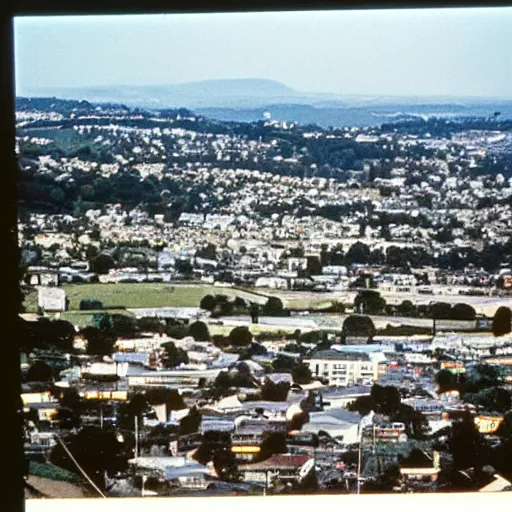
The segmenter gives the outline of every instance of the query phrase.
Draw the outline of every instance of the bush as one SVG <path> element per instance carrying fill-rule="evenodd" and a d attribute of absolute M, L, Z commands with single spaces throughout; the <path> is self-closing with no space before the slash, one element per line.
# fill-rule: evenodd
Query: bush
<path fill-rule="evenodd" d="M 79 310 L 94 310 L 103 309 L 103 303 L 100 301 L 96 299 L 82 299 L 80 302 L 79 306 Z"/>

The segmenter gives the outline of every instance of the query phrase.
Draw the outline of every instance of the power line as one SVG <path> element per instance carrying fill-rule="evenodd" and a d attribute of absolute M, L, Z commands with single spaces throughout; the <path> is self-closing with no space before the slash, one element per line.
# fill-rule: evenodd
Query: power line
<path fill-rule="evenodd" d="M 64 449 L 68 455 L 80 471 L 82 474 L 93 487 L 101 496 L 101 497 L 106 498 L 106 497 L 91 479 L 86 473 L 73 456 L 65 444 L 60 437 L 56 434 L 54 434 L 54 436 Z"/>

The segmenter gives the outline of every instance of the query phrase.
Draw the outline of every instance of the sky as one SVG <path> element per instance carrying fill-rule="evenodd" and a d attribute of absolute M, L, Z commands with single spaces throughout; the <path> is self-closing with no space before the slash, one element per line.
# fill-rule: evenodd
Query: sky
<path fill-rule="evenodd" d="M 490 8 L 399 10 L 189 14 L 58 17 L 17 17 L 14 22 L 16 91 L 19 96 L 38 87 L 171 84 L 211 79 L 258 78 L 277 80 L 298 91 L 387 96 L 470 96 L 512 99 L 512 7 Z"/>

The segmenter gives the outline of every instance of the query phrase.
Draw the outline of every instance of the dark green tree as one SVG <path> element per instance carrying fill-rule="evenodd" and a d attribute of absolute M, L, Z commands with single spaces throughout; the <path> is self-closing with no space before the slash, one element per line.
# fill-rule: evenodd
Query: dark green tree
<path fill-rule="evenodd" d="M 374 315 L 382 314 L 384 311 L 386 306 L 386 302 L 384 298 L 380 294 L 380 293 L 374 290 L 364 290 L 359 292 L 354 300 L 354 305 L 360 313 L 369 314 L 376 314 Z"/>
<path fill-rule="evenodd" d="M 457 390 L 459 388 L 456 375 L 448 369 L 442 369 L 436 373 L 435 378 L 439 393 L 443 393 L 448 391 Z"/>
<path fill-rule="evenodd" d="M 261 448 L 260 452 L 254 457 L 254 462 L 260 462 L 265 460 L 269 458 L 275 454 L 282 454 L 287 452 L 286 439 L 285 433 L 281 432 L 269 432 L 264 434 L 263 440 L 260 446 Z"/>
<path fill-rule="evenodd" d="M 307 263 L 306 272 L 308 276 L 316 275 L 320 275 L 322 272 L 322 266 L 320 260 L 317 256 L 308 256 L 307 259 Z"/>
<path fill-rule="evenodd" d="M 178 366 L 183 363 L 183 364 L 187 364 L 189 362 L 187 354 L 183 349 L 176 347 L 175 343 L 171 342 L 166 342 L 161 345 L 164 349 L 164 353 L 162 359 L 162 363 L 165 368 L 173 368 Z"/>
<path fill-rule="evenodd" d="M 417 310 L 413 303 L 409 300 L 404 300 L 397 308 L 397 310 L 400 315 L 408 317 L 412 317 L 416 316 L 417 312 Z"/>
<path fill-rule="evenodd" d="M 263 307 L 263 314 L 270 316 L 283 316 L 285 311 L 282 300 L 277 297 L 269 297 L 268 301 L 267 301 Z"/>
<path fill-rule="evenodd" d="M 289 382 L 284 382 L 274 383 L 271 379 L 267 378 L 264 383 L 261 389 L 261 399 L 265 401 L 286 401 L 290 387 Z"/>
<path fill-rule="evenodd" d="M 252 334 L 247 327 L 240 326 L 234 328 L 229 335 L 229 341 L 232 346 L 239 347 L 250 345 L 252 338 Z"/>
<path fill-rule="evenodd" d="M 200 304 L 200 308 L 212 312 L 216 309 L 217 302 L 214 296 L 210 295 L 206 295 L 201 299 Z"/>
<path fill-rule="evenodd" d="M 471 306 L 467 304 L 461 303 L 453 305 L 451 315 L 452 319 L 457 320 L 466 320 L 470 321 L 475 320 L 476 314 L 475 309 Z"/>
<path fill-rule="evenodd" d="M 180 393 L 176 389 L 158 388 L 150 388 L 145 392 L 145 397 L 147 401 L 150 405 L 156 405 L 165 404 L 168 411 L 185 409 L 185 405 L 182 397 Z"/>
<path fill-rule="evenodd" d="M 347 265 L 356 264 L 365 264 L 369 263 L 370 259 L 370 251 L 369 247 L 365 244 L 361 242 L 356 242 L 350 247 L 345 256 L 345 262 Z"/>
<path fill-rule="evenodd" d="M 497 310 L 493 318 L 492 329 L 493 334 L 497 337 L 502 336 L 511 332 L 512 328 L 511 326 L 512 322 L 512 311 L 508 307 L 502 306 L 497 309 Z"/>
<path fill-rule="evenodd" d="M 301 385 L 302 384 L 308 384 L 312 381 L 312 376 L 311 371 L 307 365 L 303 363 L 298 363 L 293 367 L 291 372 L 294 383 Z"/>
<path fill-rule="evenodd" d="M 108 274 L 109 270 L 116 267 L 116 263 L 114 259 L 111 255 L 105 253 L 101 253 L 96 257 L 91 260 L 90 265 L 91 272 L 99 274 Z"/>
<path fill-rule="evenodd" d="M 452 312 L 452 308 L 450 304 L 441 302 L 435 302 L 429 306 L 429 317 L 437 320 L 442 319 L 450 319 Z"/>
<path fill-rule="evenodd" d="M 79 304 L 79 309 L 84 311 L 85 310 L 100 310 L 104 308 L 104 306 L 102 302 L 96 299 L 86 298 L 87 299 L 82 299 Z"/>
<path fill-rule="evenodd" d="M 116 338 L 107 331 L 97 327 L 92 326 L 88 326 L 81 330 L 81 333 L 87 341 L 87 353 L 93 355 L 112 355 Z"/>
<path fill-rule="evenodd" d="M 179 435 L 184 435 L 191 434 L 197 432 L 201 423 L 202 416 L 196 407 L 192 407 L 189 411 L 188 415 L 180 420 L 179 431 Z"/>
<path fill-rule="evenodd" d="M 127 461 L 132 455 L 130 451 L 131 443 L 126 440 L 120 441 L 116 433 L 96 427 L 85 427 L 75 435 L 67 437 L 64 442 L 78 463 L 100 489 L 105 489 L 105 473 L 110 476 L 120 471 L 125 471 L 129 468 Z M 50 460 L 53 464 L 78 474 L 78 469 L 61 445 L 57 444 L 50 454 Z"/>
<path fill-rule="evenodd" d="M 24 379 L 28 382 L 52 382 L 54 377 L 54 373 L 52 370 L 52 368 L 42 361 L 36 360 L 29 368 Z"/>
<path fill-rule="evenodd" d="M 376 333 L 375 325 L 374 324 L 370 317 L 362 315 L 350 315 L 344 320 L 342 328 L 342 336 L 344 340 L 349 336 L 364 336 L 373 337 Z"/>
<path fill-rule="evenodd" d="M 204 322 L 200 321 L 196 321 L 190 325 L 188 331 L 189 335 L 193 337 L 197 341 L 208 341 L 211 339 L 208 327 Z"/>
<path fill-rule="evenodd" d="M 467 413 L 461 421 L 455 422 L 452 426 L 452 432 L 448 441 L 448 446 L 453 458 L 453 463 L 454 469 L 463 470 L 470 468 L 480 469 L 485 463 L 485 451 L 482 436 L 479 432 L 470 413 Z"/>

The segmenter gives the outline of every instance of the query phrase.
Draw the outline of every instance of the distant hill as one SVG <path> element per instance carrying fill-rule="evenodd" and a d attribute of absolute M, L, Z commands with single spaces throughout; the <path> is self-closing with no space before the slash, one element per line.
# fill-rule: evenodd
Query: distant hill
<path fill-rule="evenodd" d="M 270 97 L 292 95 L 296 94 L 296 91 L 282 83 L 274 80 L 245 78 L 247 79 L 225 79 L 209 80 L 179 84 L 168 86 L 168 94 L 225 97 L 237 96 L 256 97 Z"/>
<path fill-rule="evenodd" d="M 249 107 L 270 102 L 275 103 L 289 102 L 300 94 L 281 82 L 270 80 L 246 78 L 248 79 L 227 79 L 209 80 L 169 85 L 77 87 L 34 88 L 24 91 L 24 96 L 53 96 L 73 100 L 85 100 L 98 103 L 112 102 L 148 108 L 168 108 L 183 107 L 187 108 L 204 107 Z"/>
<path fill-rule="evenodd" d="M 55 110 L 59 108 L 58 98 L 81 102 L 73 108 L 80 110 L 91 108 L 91 104 L 116 105 L 120 108 L 130 107 L 162 111 L 166 109 L 187 109 L 208 117 L 223 121 L 251 122 L 263 119 L 265 112 L 270 112 L 274 120 L 297 122 L 304 124 L 316 124 L 324 127 L 333 126 L 376 125 L 409 117 L 487 117 L 496 111 L 501 112 L 501 119 L 512 119 L 512 101 L 487 98 L 445 98 L 339 95 L 327 93 L 313 93 L 296 90 L 278 81 L 258 78 L 243 78 L 239 79 L 220 79 L 165 85 L 60 87 L 25 89 L 22 96 L 31 96 L 32 106 L 38 103 L 33 99 L 45 97 Z M 31 106 L 18 104 L 26 108 Z"/>

